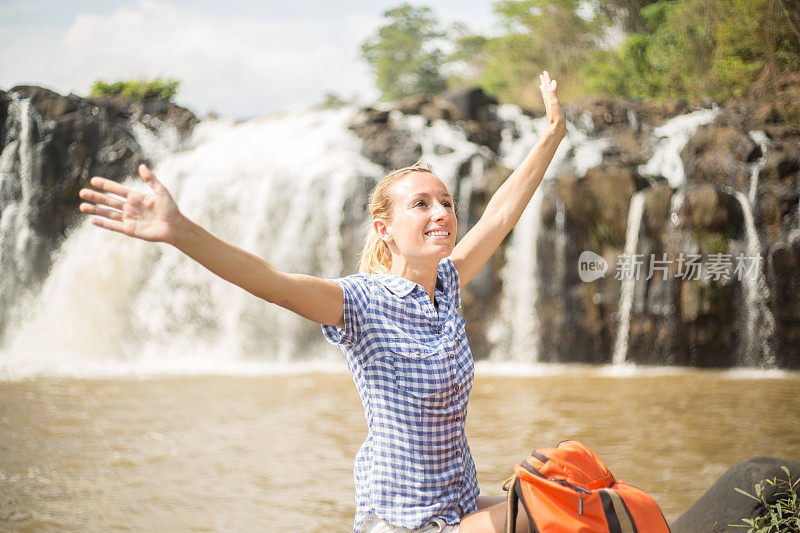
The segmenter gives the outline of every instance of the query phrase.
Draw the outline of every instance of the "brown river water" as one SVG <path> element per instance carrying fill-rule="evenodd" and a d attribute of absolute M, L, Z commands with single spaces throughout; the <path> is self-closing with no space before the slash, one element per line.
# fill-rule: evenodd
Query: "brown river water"
<path fill-rule="evenodd" d="M 359 400 L 348 374 L 318 372 L 293 375 L 159 377 L 144 379 L 35 378 L 31 380 L 0 382 L 0 531 L 78 531 L 351 531 L 354 509 L 353 458 L 367 431 Z M 748 456 L 765 455 L 800 460 L 800 373 L 767 374 L 684 370 L 616 377 L 599 368 L 568 368 L 548 376 L 512 377 L 482 373 L 479 365 L 469 407 L 468 434 L 483 494 L 502 494 L 500 486 L 515 464 L 536 447 L 551 446 L 564 439 L 580 439 L 596 450 L 617 477 L 653 493 L 668 519 L 675 520 L 732 464 Z"/>

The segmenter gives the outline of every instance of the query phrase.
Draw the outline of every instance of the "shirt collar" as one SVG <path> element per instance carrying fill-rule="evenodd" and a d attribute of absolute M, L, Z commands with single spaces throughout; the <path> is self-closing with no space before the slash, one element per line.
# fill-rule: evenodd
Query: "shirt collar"
<path fill-rule="evenodd" d="M 402 298 L 411 293 L 415 287 L 423 288 L 416 283 L 404 278 L 395 275 L 387 274 L 378 274 L 376 276 L 377 280 L 394 294 Z M 437 274 L 437 279 L 434 291 L 443 293 L 441 281 Z"/>
<path fill-rule="evenodd" d="M 406 296 L 410 293 L 419 285 L 409 280 L 395 275 L 387 274 L 380 274 L 376 276 L 378 281 L 396 295 L 401 298 Z"/>

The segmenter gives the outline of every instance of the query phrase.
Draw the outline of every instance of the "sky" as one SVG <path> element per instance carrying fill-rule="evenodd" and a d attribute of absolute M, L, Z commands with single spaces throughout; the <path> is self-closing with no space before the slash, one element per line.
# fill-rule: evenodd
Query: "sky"
<path fill-rule="evenodd" d="M 180 79 L 181 85 L 176 101 L 201 116 L 207 113 L 244 118 L 307 108 L 319 103 L 327 91 L 349 98 L 357 96 L 360 102 L 372 102 L 377 96 L 372 76 L 360 56 L 360 44 L 383 23 L 382 12 L 400 4 L 402 0 L 282 0 L 278 1 L 218 0 L 103 0 L 0 0 L 0 89 L 7 90 L 16 85 L 28 84 L 44 86 L 62 94 L 72 93 L 85 96 L 94 80 L 168 77 Z M 477 32 L 489 33 L 493 27 L 492 0 L 430 0 L 413 4 L 428 6 L 442 23 L 464 22 Z"/>

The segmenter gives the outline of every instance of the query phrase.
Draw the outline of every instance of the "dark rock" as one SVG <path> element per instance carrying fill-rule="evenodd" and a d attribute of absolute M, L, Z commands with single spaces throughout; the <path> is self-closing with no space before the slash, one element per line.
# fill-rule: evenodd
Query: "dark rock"
<path fill-rule="evenodd" d="M 447 109 L 451 114 L 451 120 L 486 122 L 493 120 L 494 116 L 494 107 L 498 102 L 493 98 L 484 93 L 481 88 L 466 87 L 449 91 L 434 98 L 434 102 L 441 107 Z"/>
<path fill-rule="evenodd" d="M 767 181 L 784 183 L 794 187 L 797 183 L 797 174 L 800 169 L 800 142 L 795 141 L 777 143 L 767 155 L 761 175 L 761 179 Z"/>
<path fill-rule="evenodd" d="M 431 99 L 428 95 L 413 95 L 405 98 L 394 105 L 394 108 L 406 114 L 421 114 L 421 109 L 423 105 L 430 103 Z"/>
<path fill-rule="evenodd" d="M 666 228 L 670 221 L 670 204 L 674 190 L 666 184 L 657 184 L 647 189 L 645 196 L 645 231 L 654 239 L 659 241 L 662 240 Z"/>
<path fill-rule="evenodd" d="M 767 278 L 770 289 L 770 304 L 775 320 L 776 355 L 780 367 L 796 369 L 800 368 L 800 297 L 800 278 L 797 274 L 800 270 L 800 239 L 788 243 L 782 242 L 774 244 L 769 251 L 767 259 Z"/>
<path fill-rule="evenodd" d="M 696 230 L 704 232 L 716 232 L 732 236 L 741 232 L 743 218 L 740 205 L 736 199 L 713 185 L 706 183 L 704 184 L 688 186 L 686 194 L 689 222 Z"/>
<path fill-rule="evenodd" d="M 760 148 L 748 135 L 733 128 L 710 125 L 699 127 L 681 153 L 687 178 L 691 182 L 707 182 L 729 187 L 745 192 L 749 189 L 751 172 L 750 163 L 754 162 L 761 154 Z"/>
<path fill-rule="evenodd" d="M 601 239 L 619 245 L 624 244 L 628 208 L 633 194 L 646 185 L 646 181 L 634 171 L 624 167 L 600 167 L 589 170 L 583 178 L 573 176 L 559 179 L 556 183 L 556 193 L 563 200 L 568 219 L 592 233 L 599 231 Z"/>
<path fill-rule="evenodd" d="M 753 519 L 767 514 L 760 503 L 736 491 L 736 487 L 754 494 L 754 485 L 768 479 L 785 479 L 787 475 L 779 468 L 785 465 L 794 476 L 800 474 L 800 462 L 766 457 L 754 457 L 735 464 L 722 475 L 705 494 L 671 525 L 672 533 L 687 533 L 732 532 L 741 530 L 732 525 L 744 525 L 743 519 Z M 778 490 L 766 483 L 764 489 L 768 503 L 776 502 Z"/>
<path fill-rule="evenodd" d="M 409 165 L 420 159 L 422 152 L 421 145 L 413 139 L 411 132 L 394 128 L 388 123 L 388 112 L 385 121 L 382 113 L 378 114 L 373 110 L 369 109 L 362 112 L 354 123 L 349 127 L 362 141 L 362 154 L 368 159 L 381 166 L 386 173 Z"/>

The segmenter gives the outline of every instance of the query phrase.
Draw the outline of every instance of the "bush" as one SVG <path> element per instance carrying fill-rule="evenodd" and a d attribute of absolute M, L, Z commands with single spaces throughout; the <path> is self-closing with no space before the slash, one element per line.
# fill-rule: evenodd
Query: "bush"
<path fill-rule="evenodd" d="M 111 96 L 122 95 L 129 99 L 138 100 L 149 98 L 157 98 L 169 101 L 172 101 L 178 91 L 180 81 L 173 79 L 167 79 L 158 78 L 151 80 L 124 80 L 112 82 L 107 82 L 103 80 L 96 80 L 92 85 L 90 93 L 90 97 L 107 97 Z"/>
<path fill-rule="evenodd" d="M 767 511 L 767 515 L 752 519 L 742 519 L 743 524 L 730 524 L 730 527 L 745 528 L 750 533 L 795 532 L 800 533 L 800 496 L 797 491 L 800 484 L 800 478 L 793 478 L 786 466 L 780 467 L 787 476 L 787 480 L 780 480 L 776 477 L 772 479 L 767 479 L 754 486 L 754 495 L 739 488 L 736 491 L 757 501 Z M 779 490 L 775 494 L 776 498 L 773 503 L 769 503 L 764 489 L 768 486 L 774 487 Z"/>

